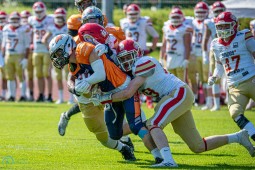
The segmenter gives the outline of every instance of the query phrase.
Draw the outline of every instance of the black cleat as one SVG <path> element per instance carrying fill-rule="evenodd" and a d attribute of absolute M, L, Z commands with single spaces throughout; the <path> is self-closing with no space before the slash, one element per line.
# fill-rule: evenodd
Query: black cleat
<path fill-rule="evenodd" d="M 26 97 L 22 96 L 21 96 L 19 100 L 19 102 L 23 102 L 27 101 Z"/>
<path fill-rule="evenodd" d="M 164 159 L 157 157 L 155 159 L 155 164 L 159 164 L 163 162 Z"/>
<path fill-rule="evenodd" d="M 132 151 L 129 146 L 125 145 L 124 145 L 120 151 L 123 157 L 126 161 L 136 161 L 136 159 L 133 152 Z"/>
<path fill-rule="evenodd" d="M 44 102 L 44 96 L 42 95 L 40 95 L 36 101 L 37 102 Z"/>
<path fill-rule="evenodd" d="M 15 98 L 11 96 L 12 97 L 9 97 L 7 101 L 12 102 L 16 101 L 15 100 Z"/>
<path fill-rule="evenodd" d="M 52 97 L 48 97 L 46 101 L 49 103 L 52 103 L 53 101 Z"/>
<path fill-rule="evenodd" d="M 252 140 L 255 141 L 255 135 L 254 133 L 251 137 Z"/>
<path fill-rule="evenodd" d="M 125 144 L 129 146 L 132 152 L 134 152 L 134 146 L 132 142 L 130 137 L 128 137 L 128 141 L 122 141 L 120 138 L 120 141 L 124 144 Z"/>

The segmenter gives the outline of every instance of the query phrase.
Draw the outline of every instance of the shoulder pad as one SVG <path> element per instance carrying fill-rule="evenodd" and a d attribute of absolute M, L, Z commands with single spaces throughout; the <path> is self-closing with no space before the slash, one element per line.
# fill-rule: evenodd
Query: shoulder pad
<path fill-rule="evenodd" d="M 82 42 L 78 44 L 76 50 L 76 59 L 77 63 L 86 64 L 90 64 L 89 59 L 91 52 L 94 50 L 95 46 L 87 42 Z"/>
<path fill-rule="evenodd" d="M 81 26 L 82 25 L 81 20 L 81 15 L 79 14 L 74 14 L 76 15 L 72 15 L 68 18 L 67 23 L 67 28 L 73 30 L 78 30 Z"/>

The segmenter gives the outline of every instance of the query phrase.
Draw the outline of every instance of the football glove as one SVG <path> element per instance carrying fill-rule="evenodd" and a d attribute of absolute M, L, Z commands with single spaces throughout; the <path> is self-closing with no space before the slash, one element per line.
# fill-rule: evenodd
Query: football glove
<path fill-rule="evenodd" d="M 97 44 L 95 47 L 95 51 L 98 55 L 99 57 L 104 54 L 108 52 L 108 47 L 106 45 L 102 44 Z"/>
<path fill-rule="evenodd" d="M 25 58 L 23 58 L 20 62 L 20 64 L 23 70 L 27 68 L 28 60 Z"/>
<path fill-rule="evenodd" d="M 217 82 L 217 77 L 211 76 L 208 78 L 208 85 L 211 86 L 214 84 L 215 84 L 216 80 Z"/>
<path fill-rule="evenodd" d="M 85 93 L 85 94 L 89 93 L 91 89 L 91 85 L 85 80 L 85 75 L 83 74 L 81 79 L 75 79 L 75 86 L 74 88 L 76 93 L 80 95 Z"/>
<path fill-rule="evenodd" d="M 94 93 L 96 94 L 93 94 L 89 100 L 92 102 L 93 102 L 94 106 L 97 106 L 101 104 L 112 103 L 112 93 L 102 95 L 98 93 Z"/>

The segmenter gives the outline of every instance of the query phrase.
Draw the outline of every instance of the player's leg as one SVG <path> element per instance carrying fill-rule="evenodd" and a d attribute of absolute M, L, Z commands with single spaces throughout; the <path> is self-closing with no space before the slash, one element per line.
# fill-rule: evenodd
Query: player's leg
<path fill-rule="evenodd" d="M 205 110 L 210 109 L 213 107 L 212 92 L 212 87 L 207 84 L 207 82 L 209 75 L 209 64 L 202 64 L 202 82 L 206 96 L 206 108 L 204 108 Z"/>
<path fill-rule="evenodd" d="M 19 101 L 26 101 L 26 85 L 24 71 L 22 68 L 22 65 L 21 67 L 20 62 L 23 57 L 23 55 L 15 55 L 17 56 L 13 56 L 16 58 L 15 67 L 16 74 L 19 80 L 20 86 L 19 85 L 20 89 L 20 97 Z"/>
<path fill-rule="evenodd" d="M 44 100 L 45 83 L 43 75 L 43 54 L 37 53 L 33 53 L 32 59 L 33 61 L 33 65 L 37 79 L 37 84 L 39 92 L 39 95 L 36 101 L 39 102 L 43 102 Z"/>
<path fill-rule="evenodd" d="M 198 92 L 199 82 L 199 78 L 197 78 L 197 66 L 196 68 L 197 63 L 196 58 L 193 56 L 191 56 L 188 67 L 188 79 L 191 85 L 192 90 L 195 96 L 195 105 L 197 105 L 199 103 L 198 98 Z"/>
<path fill-rule="evenodd" d="M 49 54 L 44 54 L 43 59 L 43 75 L 45 79 L 46 77 L 47 82 L 48 96 L 46 100 L 48 102 L 53 102 L 52 95 L 52 76 L 51 71 L 52 65 L 50 59 Z"/>
<path fill-rule="evenodd" d="M 28 79 L 28 83 L 29 93 L 28 100 L 30 101 L 34 101 L 34 84 L 33 80 L 34 82 L 34 77 L 32 58 L 32 53 L 29 53 L 28 60 L 27 71 Z"/>
<path fill-rule="evenodd" d="M 0 69 L 2 81 L 1 84 L 2 89 L 0 90 L 2 90 L 1 93 L 1 100 L 0 98 L 1 102 L 3 99 L 3 101 L 7 99 L 6 95 L 7 91 L 7 84 L 6 73 L 5 69 L 6 71 L 6 66 L 5 66 L 1 68 Z"/>
<path fill-rule="evenodd" d="M 62 70 L 60 69 L 58 69 L 54 67 L 54 70 L 57 82 L 58 90 L 58 100 L 54 103 L 59 104 L 60 104 L 64 102 L 63 87 L 63 83 L 62 78 L 63 74 L 62 76 Z"/>
<path fill-rule="evenodd" d="M 11 101 L 15 101 L 16 95 L 16 88 L 15 71 L 15 58 L 11 56 L 8 53 L 5 57 L 5 61 L 6 75 L 7 81 L 8 97 L 8 99 L 6 100 Z"/>

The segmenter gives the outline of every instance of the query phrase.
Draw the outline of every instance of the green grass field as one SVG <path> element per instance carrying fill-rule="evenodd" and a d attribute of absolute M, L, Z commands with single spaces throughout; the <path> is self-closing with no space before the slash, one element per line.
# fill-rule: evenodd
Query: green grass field
<path fill-rule="evenodd" d="M 149 166 L 154 162 L 153 158 L 143 145 L 143 144 L 137 136 L 131 135 L 133 141 L 135 146 L 135 154 L 138 160 L 130 164 L 122 160 L 121 154 L 116 151 L 105 148 L 96 140 L 93 134 L 88 131 L 82 119 L 81 114 L 75 115 L 71 120 L 66 133 L 64 137 L 59 136 L 57 129 L 60 114 L 71 106 L 64 104 L 60 105 L 50 104 L 24 103 L 7 103 L 0 103 L 0 169 L 88 169 L 100 169 L 105 170 L 120 169 L 124 170 L 139 169 L 149 169 Z M 251 158 L 247 151 L 238 144 L 232 144 L 213 151 L 200 154 L 195 154 L 190 151 L 185 143 L 175 134 L 170 125 L 165 129 L 173 155 L 178 164 L 180 169 L 255 169 L 255 158 Z M 193 111 L 197 126 L 202 136 L 231 133 L 239 130 L 228 114 L 227 108 L 225 106 L 220 112 L 200 111 L 194 107 Z M 255 122 L 254 111 L 247 111 L 246 115 L 251 121 Z M 142 106 L 148 117 L 153 114 L 153 110 L 149 110 Z"/>

